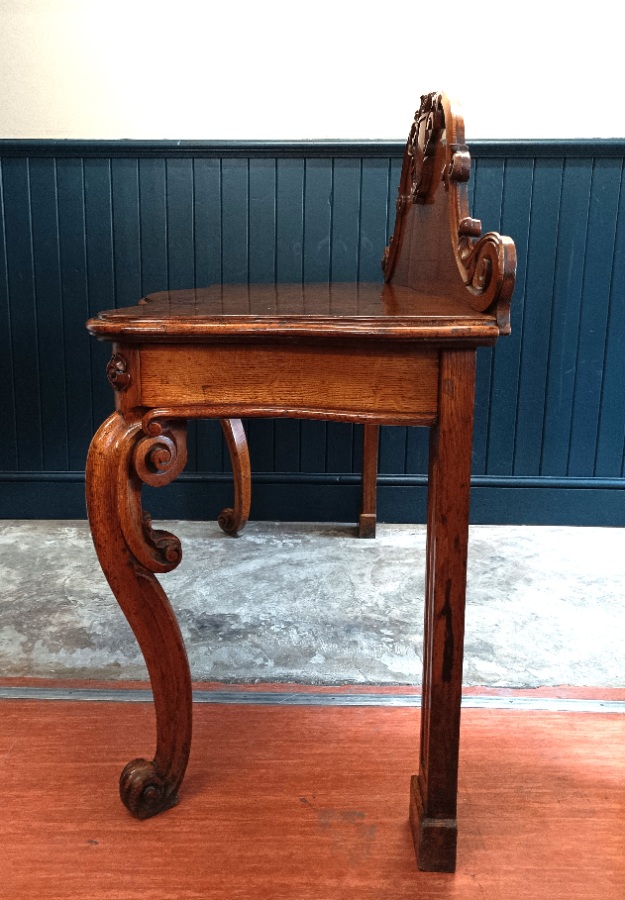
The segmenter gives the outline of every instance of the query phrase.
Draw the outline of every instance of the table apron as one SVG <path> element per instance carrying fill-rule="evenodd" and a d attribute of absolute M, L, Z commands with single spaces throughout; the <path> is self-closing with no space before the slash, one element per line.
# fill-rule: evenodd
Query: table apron
<path fill-rule="evenodd" d="M 206 415 L 272 415 L 359 419 L 374 419 L 391 422 L 411 421 L 416 424 L 431 424 L 436 418 L 438 402 L 439 349 L 398 344 L 375 344 L 324 346 L 289 344 L 248 344 L 225 343 L 202 345 L 142 345 L 138 348 L 140 380 L 132 393 L 143 407 L 195 408 L 200 415 L 203 408 Z"/>

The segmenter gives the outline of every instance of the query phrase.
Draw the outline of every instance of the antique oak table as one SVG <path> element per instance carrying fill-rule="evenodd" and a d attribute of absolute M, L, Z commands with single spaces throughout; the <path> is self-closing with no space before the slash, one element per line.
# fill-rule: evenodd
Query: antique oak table
<path fill-rule="evenodd" d="M 454 871 L 456 853 L 456 804 L 476 346 L 493 344 L 506 331 L 515 269 L 514 244 L 492 232 L 480 237 L 481 223 L 469 217 L 466 187 L 470 166 L 461 117 L 442 93 L 424 96 L 408 139 L 400 183 L 395 230 L 383 262 L 386 283 L 233 285 L 151 294 L 134 307 L 103 312 L 87 324 L 94 336 L 113 343 L 107 374 L 115 392 L 116 409 L 94 436 L 87 464 L 87 506 L 93 538 L 100 563 L 142 649 L 152 682 L 157 722 L 157 745 L 153 761 L 133 760 L 124 768 L 120 783 L 121 799 L 133 814 L 143 819 L 175 805 L 189 756 L 192 713 L 191 680 L 182 636 L 167 598 L 155 575 L 172 570 L 182 558 L 178 538 L 155 528 L 141 506 L 141 485 L 168 485 L 185 467 L 185 423 L 191 418 L 296 417 L 376 424 L 422 425 L 431 427 L 429 471 L 423 685 L 419 774 L 412 778 L 410 812 L 418 865 L 425 870 Z"/>

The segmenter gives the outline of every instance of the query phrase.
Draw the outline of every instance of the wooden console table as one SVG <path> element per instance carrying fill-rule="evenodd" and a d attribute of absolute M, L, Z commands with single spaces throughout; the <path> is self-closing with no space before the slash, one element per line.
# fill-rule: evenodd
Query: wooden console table
<path fill-rule="evenodd" d="M 491 345 L 509 329 L 509 305 L 514 283 L 515 255 L 513 242 L 492 232 L 481 237 L 481 223 L 469 217 L 466 184 L 471 166 L 460 116 L 443 94 L 424 95 L 408 139 L 400 182 L 395 230 L 384 259 L 385 284 L 228 285 L 152 294 L 134 307 L 100 313 L 87 326 L 99 339 L 114 342 L 107 375 L 115 390 L 116 410 L 103 424 L 93 440 L 87 463 L 87 504 L 92 533 L 100 563 L 142 649 L 152 682 L 157 722 L 157 746 L 153 761 L 133 760 L 124 768 L 120 783 L 121 799 L 133 814 L 143 819 L 175 805 L 189 756 L 192 714 L 191 681 L 183 640 L 169 602 L 154 574 L 172 570 L 182 558 L 178 538 L 155 528 L 141 506 L 141 485 L 168 485 L 185 467 L 185 424 L 189 418 L 294 417 L 378 424 L 426 425 L 431 427 L 428 502 L 423 694 L 419 774 L 412 779 L 410 813 L 419 868 L 453 872 L 456 858 L 456 802 L 476 346 Z"/>

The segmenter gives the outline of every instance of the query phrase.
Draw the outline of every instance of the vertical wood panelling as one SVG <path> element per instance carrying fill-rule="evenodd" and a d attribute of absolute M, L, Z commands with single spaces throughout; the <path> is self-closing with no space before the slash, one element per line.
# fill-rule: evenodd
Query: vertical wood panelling
<path fill-rule="evenodd" d="M 141 285 L 141 264 L 138 159 L 112 159 L 113 254 L 115 281 L 115 298 L 117 307 L 133 305 L 142 294 Z"/>
<path fill-rule="evenodd" d="M 362 164 L 359 159 L 346 158 L 334 160 L 332 179 L 331 214 L 330 280 L 334 282 L 357 281 L 360 264 L 360 239 Z M 354 426 L 342 423 L 328 423 L 326 435 L 327 444 L 326 459 L 327 471 L 350 472 L 353 464 Z"/>
<path fill-rule="evenodd" d="M 488 440 L 487 471 L 493 475 L 512 475 L 516 434 L 515 429 L 517 402 L 519 387 L 520 353 L 523 328 L 524 301 L 526 278 L 526 267 L 531 207 L 533 194 L 534 161 L 530 159 L 508 159 L 506 164 L 501 216 L 501 230 L 503 234 L 514 235 L 518 261 L 516 285 L 511 310 L 511 334 L 497 343 L 493 353 Z"/>
<path fill-rule="evenodd" d="M 618 450 L 621 446 L 625 455 L 625 189 L 623 166 L 621 172 L 619 202 L 612 272 L 607 329 L 607 339 L 603 367 L 602 392 L 594 476 L 618 477 L 623 474 L 622 461 L 619 466 Z"/>
<path fill-rule="evenodd" d="M 7 162 L 0 160 L 0 402 L 3 425 L 3 463 L 7 470 L 19 470 L 17 438 L 15 383 L 15 367 L 13 357 L 12 325 L 9 300 L 9 292 L 6 224 L 5 219 L 4 182 Z"/>
<path fill-rule="evenodd" d="M 171 290 L 181 289 L 195 285 L 195 257 L 194 246 L 195 242 L 194 223 L 194 179 L 193 160 L 174 158 L 166 160 L 165 174 L 166 194 L 167 271 L 168 277 L 166 287 Z M 192 421 L 189 425 L 187 445 L 188 451 L 187 471 L 197 471 L 197 458 L 198 446 L 197 423 Z"/>
<path fill-rule="evenodd" d="M 601 159 L 595 161 L 592 191 L 593 199 L 589 214 L 584 276 L 584 301 L 581 309 L 577 358 L 575 369 L 575 397 L 572 417 L 568 475 L 594 474 L 606 338 L 611 284 L 612 264 L 615 247 L 616 221 L 622 164 L 619 160 Z"/>
<path fill-rule="evenodd" d="M 15 377 L 14 382 L 17 467 L 22 470 L 42 470 L 43 464 L 41 386 L 33 253 L 29 175 L 29 160 L 16 158 L 5 160 L 3 167 L 3 194 L 6 249 L 7 257 L 8 305 L 11 324 L 12 352 Z"/>
<path fill-rule="evenodd" d="M 222 160 L 221 195 L 222 266 L 222 277 L 224 282 L 229 283 L 247 282 L 249 275 L 249 202 L 248 161 L 244 159 Z"/>
<path fill-rule="evenodd" d="M 43 468 L 55 471 L 64 471 L 70 468 L 67 406 L 68 400 L 68 356 L 66 326 L 66 316 L 70 311 L 65 305 L 61 282 L 61 256 L 59 238 L 59 209 L 57 189 L 57 167 L 54 159 L 33 159 L 29 168 L 33 245 L 34 277 L 38 330 L 45 338 L 44 349 L 40 356 L 41 400 L 45 414 L 42 418 Z M 90 379 L 79 378 L 74 381 L 90 392 Z M 55 353 L 46 352 L 45 346 L 57 348 Z M 91 431 L 91 417 L 87 424 Z"/>
<path fill-rule="evenodd" d="M 429 449 L 429 428 L 408 428 L 407 432 L 405 464 L 405 472 L 426 475 L 428 471 Z"/>
<path fill-rule="evenodd" d="M 591 196 L 593 162 L 590 158 L 565 161 L 563 172 L 558 235 L 555 251 L 555 276 L 551 307 L 551 320 L 547 379 L 545 387 L 545 406 L 542 454 L 540 471 L 543 475 L 556 476 L 567 471 L 570 431 L 573 408 L 576 360 L 582 300 L 588 220 Z"/>
<path fill-rule="evenodd" d="M 328 282 L 330 278 L 330 249 L 332 241 L 332 217 L 333 161 L 326 159 L 308 159 L 305 164 L 304 209 L 304 282 Z"/>
<path fill-rule="evenodd" d="M 277 243 L 276 239 L 277 217 L 277 174 L 276 161 L 272 159 L 249 160 L 249 281 L 254 282 L 271 283 L 276 280 L 276 253 Z"/>
<path fill-rule="evenodd" d="M 473 204 L 474 216 L 482 220 L 483 232 L 500 231 L 504 176 L 504 159 L 479 160 L 475 165 Z M 486 473 L 489 431 L 489 417 L 491 409 L 491 395 L 493 356 L 493 350 L 489 348 L 480 348 L 477 355 L 475 418 L 473 456 L 473 474 L 482 474 Z"/>
<path fill-rule="evenodd" d="M 407 433 L 408 429 L 404 426 L 384 427 L 380 432 L 379 455 L 379 472 L 382 474 L 405 474 Z"/>
<path fill-rule="evenodd" d="M 273 234 L 275 245 L 271 250 L 271 257 L 274 263 L 275 278 L 279 282 L 302 282 L 304 275 L 303 267 L 305 159 L 277 159 L 275 163 L 275 230 Z M 306 436 L 306 427 L 298 421 L 259 421 L 249 423 L 248 432 L 251 446 L 258 442 L 259 446 L 266 445 L 268 451 L 262 460 L 261 451 L 256 451 L 256 458 L 261 459 L 266 471 L 276 468 L 285 471 L 300 471 L 303 450 L 302 429 Z"/>
<path fill-rule="evenodd" d="M 222 282 L 222 235 L 221 220 L 222 214 L 221 159 L 193 159 L 193 178 L 194 194 L 193 201 L 194 257 L 194 282 L 197 287 L 201 287 Z M 199 471 L 224 471 L 226 464 L 224 454 L 223 439 L 219 422 L 212 421 L 199 421 L 195 423 L 195 455 L 196 465 Z"/>
<path fill-rule="evenodd" d="M 360 206 L 359 219 L 358 281 L 382 281 L 381 260 L 383 249 L 388 243 L 389 188 L 396 190 L 397 184 L 390 185 L 389 161 L 384 159 L 361 159 L 359 202 Z"/>
<path fill-rule="evenodd" d="M 304 282 L 326 282 L 330 280 L 330 251 L 332 239 L 332 215 L 333 161 L 326 159 L 307 159 L 305 163 L 304 196 L 303 270 Z M 302 421 L 300 429 L 301 439 L 300 465 L 302 470 L 314 473 L 327 472 L 327 423 L 321 422 Z"/>
<path fill-rule="evenodd" d="M 92 436 L 92 400 L 90 386 L 92 340 L 85 340 L 85 322 L 89 314 L 86 271 L 85 204 L 83 162 L 79 159 L 66 159 L 57 161 L 59 241 L 61 269 L 61 281 L 66 339 L 64 348 L 66 377 L 65 382 L 67 409 L 71 411 L 71 420 L 56 423 L 52 436 L 53 441 L 55 433 L 71 430 L 71 441 L 69 445 L 69 470 L 80 470 L 85 466 L 87 452 Z M 45 353 L 54 352 L 46 337 L 44 341 Z M 38 291 L 38 309 L 44 304 Z"/>
<path fill-rule="evenodd" d="M 194 159 L 194 218 L 195 284 L 199 287 L 222 282 L 222 244 L 223 240 L 221 224 L 222 214 L 221 159 Z"/>
<path fill-rule="evenodd" d="M 361 160 L 349 159 L 335 159 L 333 168 L 331 208 L 332 212 L 330 278 L 332 282 L 354 281 L 358 280 L 360 247 L 361 185 Z"/>
<path fill-rule="evenodd" d="M 195 285 L 195 259 L 194 246 L 195 242 L 193 206 L 194 202 L 193 165 L 190 159 L 174 159 L 167 159 L 166 168 L 167 200 L 167 247 L 168 269 L 168 288 L 172 291 Z"/>
<path fill-rule="evenodd" d="M 10 472 L 81 472 L 90 435 L 113 405 L 104 370 L 110 348 L 89 339 L 83 321 L 100 309 L 132 304 L 150 291 L 237 281 L 381 281 L 380 258 L 394 223 L 401 155 L 309 153 L 304 145 L 295 153 L 160 153 L 156 143 L 148 152 L 104 153 L 95 144 L 87 153 L 37 152 L 30 158 L 15 151 L 0 159 L 0 378 L 2 398 L 4 470 Z M 512 306 L 512 334 L 479 356 L 473 474 L 487 478 L 613 479 L 625 476 L 625 198 L 622 151 L 583 155 L 577 150 L 515 155 L 513 144 L 497 155 L 477 153 L 470 188 L 472 214 L 483 221 L 484 230 L 495 229 L 514 237 L 518 253 L 517 285 Z M 320 475 L 361 471 L 363 429 L 334 423 L 256 420 L 247 423 L 254 472 Z M 381 433 L 380 470 L 384 477 L 423 475 L 427 472 L 428 429 L 384 428 Z M 201 422 L 191 431 L 189 472 L 230 474 L 218 422 Z"/>
<path fill-rule="evenodd" d="M 277 159 L 276 164 L 276 276 L 278 281 L 290 282 L 302 282 L 304 277 L 303 257 L 304 230 L 304 213 L 305 159 Z"/>
<path fill-rule="evenodd" d="M 115 306 L 115 290 L 111 161 L 107 159 L 84 159 L 85 224 L 87 281 L 87 304 L 90 316 L 96 315 L 99 310 Z M 103 375 L 105 365 L 111 351 L 105 344 L 91 341 L 90 346 L 91 360 L 92 434 L 110 412 L 111 402 L 109 385 Z"/>
<path fill-rule="evenodd" d="M 157 159 L 140 159 L 139 164 L 139 224 L 140 230 L 141 296 L 164 289 L 169 283 L 168 254 L 168 228 L 166 174 L 166 161 Z"/>
<path fill-rule="evenodd" d="M 542 445 L 546 382 L 551 323 L 551 303 L 555 273 L 555 249 L 558 231 L 563 162 L 557 159 L 540 159 L 535 162 L 532 207 L 528 248 L 524 318 L 521 342 L 519 387 L 517 407 L 517 430 L 513 474 L 531 475 L 539 472 Z"/>

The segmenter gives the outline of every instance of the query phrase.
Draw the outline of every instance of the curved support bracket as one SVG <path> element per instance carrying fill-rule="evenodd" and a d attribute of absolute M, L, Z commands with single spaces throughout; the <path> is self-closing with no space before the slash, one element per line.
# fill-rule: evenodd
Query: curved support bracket
<path fill-rule="evenodd" d="M 241 419 L 220 419 L 221 425 L 227 444 L 231 461 L 234 484 L 234 503 L 233 508 L 226 508 L 222 510 L 218 518 L 218 524 L 225 533 L 235 537 L 242 531 L 248 520 L 251 502 L 251 468 L 247 440 Z"/>
<path fill-rule="evenodd" d="M 147 818 L 174 805 L 187 766 L 191 740 L 191 678 L 182 636 L 166 595 L 153 573 L 171 571 L 181 559 L 180 543 L 174 535 L 152 529 L 150 517 L 141 509 L 141 483 L 166 484 L 180 472 L 186 458 L 183 424 L 153 421 L 146 431 L 138 420 L 126 420 L 121 413 L 114 413 L 101 425 L 90 446 L 86 469 L 87 508 L 94 545 L 105 576 L 140 645 L 149 673 L 153 691 L 157 723 L 157 746 L 153 761 L 132 760 L 121 773 L 120 790 L 122 801 L 137 818 Z"/>

